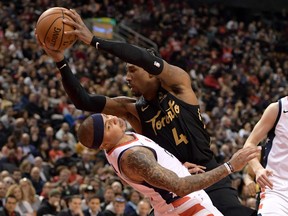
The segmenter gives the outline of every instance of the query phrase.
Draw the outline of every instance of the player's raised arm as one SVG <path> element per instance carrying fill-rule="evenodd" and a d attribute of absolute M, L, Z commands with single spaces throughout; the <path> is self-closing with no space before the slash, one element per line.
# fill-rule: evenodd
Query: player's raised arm
<path fill-rule="evenodd" d="M 138 128 L 137 119 L 136 109 L 134 104 L 135 100 L 132 98 L 119 97 L 117 98 L 111 98 L 101 95 L 93 94 L 89 94 L 84 88 L 79 81 L 74 75 L 71 70 L 68 62 L 65 58 L 64 54 L 64 50 L 57 50 L 59 51 L 52 50 L 46 47 L 46 45 L 40 42 L 36 34 L 36 38 L 38 43 L 49 56 L 55 61 L 56 65 L 59 70 L 61 74 L 63 87 L 71 100 L 77 109 L 98 113 L 102 112 L 108 114 L 116 115 L 123 118 L 128 120 L 132 124 Z"/>
<path fill-rule="evenodd" d="M 191 82 L 189 74 L 182 69 L 176 66 L 171 65 L 147 49 L 132 45 L 124 42 L 112 41 L 105 40 L 97 37 L 92 34 L 83 21 L 78 13 L 74 10 L 65 11 L 74 21 L 66 19 L 63 20 L 64 23 L 74 26 L 75 30 L 73 31 L 66 32 L 68 35 L 75 34 L 81 40 L 85 43 L 94 46 L 96 49 L 105 51 L 118 57 L 122 60 L 128 63 L 135 65 L 142 68 L 147 72 L 152 75 L 157 76 L 161 81 L 162 87 L 166 89 L 177 96 L 181 99 L 188 103 L 194 104 L 198 104 L 196 97 L 191 87 Z"/>

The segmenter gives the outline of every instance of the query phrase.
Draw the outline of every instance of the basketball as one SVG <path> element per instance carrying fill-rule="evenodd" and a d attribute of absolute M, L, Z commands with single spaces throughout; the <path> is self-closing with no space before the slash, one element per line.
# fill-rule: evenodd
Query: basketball
<path fill-rule="evenodd" d="M 73 27 L 63 23 L 62 21 L 64 18 L 72 20 L 73 19 L 65 14 L 64 15 L 64 11 L 69 9 L 67 9 L 62 7 L 53 7 L 43 12 L 39 18 L 36 25 L 36 33 L 41 43 L 45 43 L 45 44 L 49 49 L 56 50 L 64 50 L 68 48 L 74 44 L 77 39 L 78 38 L 74 35 L 65 35 L 64 33 L 75 29 Z"/>

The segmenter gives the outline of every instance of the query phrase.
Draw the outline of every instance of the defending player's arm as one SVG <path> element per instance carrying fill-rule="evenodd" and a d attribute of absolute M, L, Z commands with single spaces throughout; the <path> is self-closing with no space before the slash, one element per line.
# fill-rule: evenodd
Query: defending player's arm
<path fill-rule="evenodd" d="M 79 14 L 74 10 L 66 11 L 64 12 L 72 18 L 76 22 L 69 20 L 63 20 L 66 24 L 74 26 L 75 30 L 73 31 L 66 32 L 66 34 L 75 34 L 81 40 L 85 43 L 93 46 L 97 49 L 105 51 L 110 53 L 131 64 L 136 65 L 142 68 L 150 74 L 158 76 L 162 83 L 162 87 L 173 93 L 181 99 L 188 103 L 194 104 L 198 104 L 196 97 L 191 87 L 191 83 L 190 76 L 183 69 L 169 64 L 162 59 L 152 54 L 145 49 L 127 43 L 121 42 L 104 40 L 99 38 L 95 37 L 92 33 L 87 27 L 82 20 Z"/>
<path fill-rule="evenodd" d="M 257 190 L 257 186 L 254 179 L 255 179 L 255 174 L 252 169 L 250 165 L 248 163 L 243 170 L 243 181 L 246 187 L 247 191 L 247 193 L 251 196 L 255 197 L 256 193 L 258 192 Z"/>
<path fill-rule="evenodd" d="M 193 175 L 181 178 L 179 177 L 173 172 L 159 165 L 156 160 L 151 150 L 141 147 L 135 147 L 126 151 L 121 158 L 121 169 L 126 176 L 129 176 L 130 179 L 137 182 L 142 182 L 144 181 L 156 187 L 170 191 L 180 196 L 184 196 L 192 192 L 208 187 L 225 177 L 229 174 L 228 169 L 223 165 L 220 166 L 208 172 L 196 175 Z M 259 149 L 254 148 L 245 149 L 247 150 L 242 149 L 236 153 L 230 162 L 233 164 L 234 171 L 238 171 L 251 159 L 255 157 L 259 154 Z"/>
<path fill-rule="evenodd" d="M 264 112 L 261 118 L 257 123 L 253 129 L 251 133 L 247 139 L 244 145 L 244 148 L 251 146 L 256 146 L 263 140 L 264 140 L 268 133 L 273 127 L 276 121 L 277 116 L 279 111 L 279 107 L 278 103 L 271 103 Z M 271 189 L 273 186 L 272 182 L 268 179 L 268 176 L 272 174 L 272 172 L 264 169 L 260 162 L 257 158 L 250 160 L 249 164 L 253 170 L 256 175 L 256 180 L 259 185 L 264 188 L 267 184 Z"/>

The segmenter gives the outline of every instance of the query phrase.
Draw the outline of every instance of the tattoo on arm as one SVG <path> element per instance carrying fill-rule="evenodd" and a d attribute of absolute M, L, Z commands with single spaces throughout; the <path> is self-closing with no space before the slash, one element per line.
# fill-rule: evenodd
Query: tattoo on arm
<path fill-rule="evenodd" d="M 178 183 L 171 180 L 169 179 L 171 178 L 173 179 L 178 178 L 176 174 L 170 170 L 166 169 L 158 164 L 151 150 L 141 147 L 136 149 L 128 155 L 127 159 L 126 164 L 127 165 L 129 170 L 133 173 L 139 176 L 141 176 L 144 181 L 156 187 L 162 188 L 170 191 L 171 186 L 166 186 L 169 184 L 174 184 Z"/>
<path fill-rule="evenodd" d="M 176 173 L 161 166 L 156 160 L 151 150 L 144 148 L 140 147 L 130 152 L 126 159 L 125 164 L 127 167 L 134 175 L 141 176 L 144 181 L 155 187 L 161 188 L 174 193 L 180 196 L 184 196 L 194 191 L 198 190 L 203 189 L 210 186 L 221 179 L 228 175 L 228 171 L 223 165 L 211 171 L 204 173 L 195 175 L 191 175 L 183 178 L 178 177 Z"/>

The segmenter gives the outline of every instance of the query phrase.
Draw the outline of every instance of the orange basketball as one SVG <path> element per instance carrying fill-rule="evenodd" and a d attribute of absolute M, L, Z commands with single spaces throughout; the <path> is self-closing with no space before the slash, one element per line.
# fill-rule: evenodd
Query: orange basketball
<path fill-rule="evenodd" d="M 39 18 L 36 25 L 36 34 L 37 34 L 40 41 L 40 42 L 45 43 L 45 44 L 49 49 L 56 50 L 64 50 L 69 47 L 73 45 L 77 39 L 78 38 L 74 35 L 65 35 L 64 33 L 75 29 L 73 27 L 63 23 L 62 21 L 64 18 L 73 20 L 73 19 L 65 14 L 64 15 L 64 11 L 69 9 L 58 7 L 53 7 L 43 12 Z"/>

